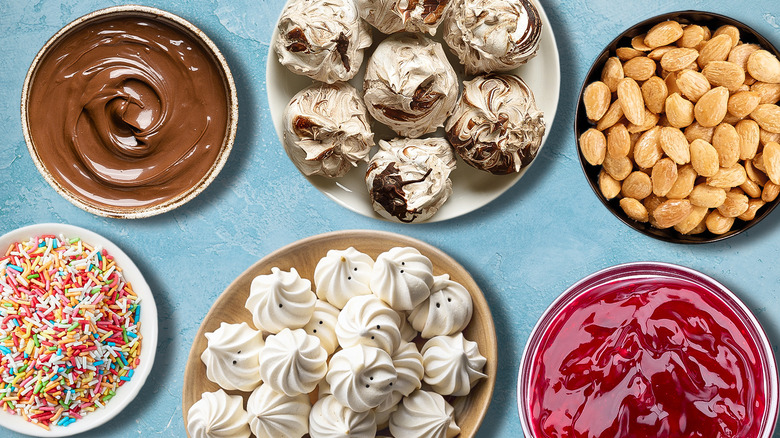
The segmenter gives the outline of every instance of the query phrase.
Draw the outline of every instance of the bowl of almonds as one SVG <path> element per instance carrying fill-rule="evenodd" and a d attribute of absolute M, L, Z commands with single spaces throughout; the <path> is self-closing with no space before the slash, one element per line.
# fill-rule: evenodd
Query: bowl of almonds
<path fill-rule="evenodd" d="M 580 95 L 575 122 L 579 158 L 584 172 L 595 193 L 608 209 L 629 226 L 651 237 L 678 243 L 702 243 L 722 240 L 750 228 L 771 212 L 780 200 L 780 55 L 770 42 L 748 26 L 731 18 L 709 12 L 685 11 L 660 15 L 636 24 L 616 38 L 596 59 L 584 82 Z"/>

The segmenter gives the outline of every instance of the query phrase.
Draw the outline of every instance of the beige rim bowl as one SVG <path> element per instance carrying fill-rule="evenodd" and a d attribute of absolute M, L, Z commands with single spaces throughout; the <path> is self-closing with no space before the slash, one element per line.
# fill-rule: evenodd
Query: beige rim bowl
<path fill-rule="evenodd" d="M 191 23 L 176 15 L 156 8 L 136 5 L 124 5 L 97 10 L 74 20 L 60 30 L 48 40 L 35 57 L 24 81 L 21 99 L 21 110 L 23 134 L 31 156 L 38 170 L 47 182 L 61 195 L 74 205 L 90 213 L 106 217 L 125 219 L 133 219 L 149 217 L 170 211 L 186 203 L 202 192 L 217 176 L 227 160 L 235 139 L 238 117 L 238 101 L 234 80 L 226 61 L 216 45 L 198 28 Z M 192 187 L 178 195 L 160 204 L 139 208 L 113 207 L 93 204 L 76 195 L 59 184 L 41 160 L 31 135 L 28 117 L 28 103 L 31 86 L 41 62 L 60 39 L 74 29 L 98 19 L 124 16 L 140 16 L 165 22 L 189 34 L 196 41 L 202 44 L 206 51 L 211 53 L 221 72 L 227 91 L 227 105 L 229 109 L 227 130 L 218 156 L 206 175 Z"/>

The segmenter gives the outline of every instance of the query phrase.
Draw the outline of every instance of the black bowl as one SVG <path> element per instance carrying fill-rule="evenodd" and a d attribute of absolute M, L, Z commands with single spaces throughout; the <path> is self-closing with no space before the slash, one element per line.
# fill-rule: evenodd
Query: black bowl
<path fill-rule="evenodd" d="M 780 202 L 780 197 L 774 201 L 763 206 L 754 219 L 748 222 L 736 219 L 731 230 L 725 234 L 717 235 L 708 231 L 695 235 L 683 235 L 673 228 L 661 229 L 654 228 L 650 224 L 636 221 L 628 217 L 619 205 L 619 199 L 606 200 L 599 189 L 598 178 L 601 166 L 592 166 L 584 159 L 579 146 L 579 138 L 582 133 L 594 126 L 587 118 L 582 97 L 585 87 L 589 84 L 600 79 L 602 69 L 608 58 L 615 55 L 617 47 L 631 47 L 631 38 L 645 33 L 654 25 L 667 20 L 675 20 L 683 24 L 707 25 L 712 31 L 723 25 L 733 25 L 739 29 L 741 42 L 755 43 L 780 58 L 780 52 L 765 38 L 749 26 L 732 18 L 715 13 L 699 11 L 679 11 L 659 15 L 642 21 L 632 26 L 615 38 L 598 56 L 586 76 L 579 95 L 575 119 L 576 147 L 582 169 L 591 187 L 598 198 L 617 218 L 630 227 L 648 236 L 668 242 L 690 244 L 716 242 L 737 235 L 750 228 L 767 216 Z"/>

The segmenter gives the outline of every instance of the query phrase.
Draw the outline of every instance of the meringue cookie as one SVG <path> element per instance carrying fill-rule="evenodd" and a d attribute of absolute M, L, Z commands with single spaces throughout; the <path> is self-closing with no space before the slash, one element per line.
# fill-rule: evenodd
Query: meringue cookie
<path fill-rule="evenodd" d="M 497 174 L 507 174 L 519 171 L 530 164 L 536 156 L 546 130 L 543 114 L 536 106 L 533 93 L 522 79 L 513 74 L 479 76 L 470 81 L 464 81 L 463 91 L 453 115 L 446 124 L 447 138 L 463 160 L 475 168 Z"/>
<path fill-rule="evenodd" d="M 389 424 L 389 420 L 392 413 L 398 409 L 398 405 L 403 397 L 400 396 L 396 399 L 393 395 L 393 403 L 383 403 L 379 406 L 373 410 L 375 417 L 378 429 L 381 430 L 387 428 Z M 395 395 L 399 393 L 394 393 Z"/>
<path fill-rule="evenodd" d="M 467 74 L 512 70 L 523 64 L 536 55 L 540 44 L 542 23 L 540 15 L 530 0 L 454 0 L 454 4 L 443 28 L 445 40 L 464 66 Z"/>
<path fill-rule="evenodd" d="M 331 85 L 316 83 L 298 92 L 291 100 L 285 109 L 283 123 L 283 142 L 285 150 L 296 167 L 306 176 L 317 175 L 334 178 L 343 176 L 361 162 L 367 162 L 369 152 L 374 143 L 373 134 L 369 125 L 366 107 L 356 89 L 346 82 L 338 82 Z"/>
<path fill-rule="evenodd" d="M 408 342 L 401 345 L 392 356 L 393 364 L 396 370 L 398 377 L 393 389 L 391 396 L 386 399 L 376 408 L 377 420 L 379 424 L 384 423 L 385 415 L 389 420 L 389 415 L 393 411 L 392 407 L 396 405 L 401 401 L 403 397 L 407 396 L 417 389 L 421 388 L 421 382 L 424 375 L 423 358 L 414 343 Z"/>
<path fill-rule="evenodd" d="M 262 385 L 253 391 L 247 402 L 248 421 L 252 433 L 257 437 L 300 438 L 308 432 L 308 421 L 311 405 L 308 395 L 302 394 L 292 397 L 276 392 L 268 385 Z"/>
<path fill-rule="evenodd" d="M 247 413 L 243 407 L 243 399 L 239 396 L 230 396 L 224 390 L 220 389 L 215 392 L 206 392 L 202 394 L 202 398 L 191 406 L 187 414 L 187 430 L 191 438 L 248 438 L 250 434 L 250 429 L 247 423 Z"/>
<path fill-rule="evenodd" d="M 362 345 L 357 345 L 339 351 L 331 358 L 326 378 L 334 397 L 343 405 L 356 412 L 364 412 L 377 407 L 389 397 L 398 378 L 391 356 L 379 348 Z"/>
<path fill-rule="evenodd" d="M 396 437 L 443 438 L 452 438 L 459 434 L 460 430 L 455 421 L 453 413 L 454 409 L 441 395 L 429 391 L 417 390 L 408 397 L 404 398 L 398 410 L 391 414 L 389 426 L 391 434 Z"/>
<path fill-rule="evenodd" d="M 419 333 L 414 328 L 408 320 L 407 312 L 401 311 L 397 311 L 398 314 L 401 321 L 399 325 L 402 340 L 406 342 L 411 342 L 417 337 Z"/>
<path fill-rule="evenodd" d="M 285 329 L 275 335 L 271 335 L 266 338 L 266 344 L 260 359 L 260 375 L 265 385 L 269 385 L 274 390 L 290 396 L 311 392 L 325 376 L 327 372 L 327 353 L 320 345 L 318 337 L 308 335 L 304 330 L 300 329 L 293 330 Z"/>
<path fill-rule="evenodd" d="M 428 0 L 424 1 L 414 0 L 357 0 L 358 9 L 362 18 L 385 34 L 389 34 L 405 30 L 411 32 L 426 32 L 433 36 L 453 2 L 449 0 Z"/>
<path fill-rule="evenodd" d="M 369 283 L 374 260 L 369 256 L 351 247 L 344 250 L 329 250 L 325 256 L 316 265 L 314 273 L 314 280 L 317 296 L 324 300 L 341 310 L 348 300 L 354 296 L 371 294 Z"/>
<path fill-rule="evenodd" d="M 444 138 L 427 138 L 425 139 L 395 139 L 388 142 L 383 140 L 378 141 L 380 149 L 372 158 L 367 169 L 366 182 L 374 210 L 382 216 L 390 220 L 404 222 L 421 222 L 431 218 L 449 198 L 452 193 L 452 182 L 448 176 L 456 166 L 455 154 L 450 144 Z"/>
<path fill-rule="evenodd" d="M 261 380 L 259 372 L 259 357 L 264 344 L 261 333 L 249 327 L 246 323 L 232 324 L 222 322 L 218 329 L 205 335 L 208 341 L 207 347 L 201 355 L 201 359 L 206 366 L 207 378 L 225 389 L 232 390 L 250 391 L 257 387 Z"/>
<path fill-rule="evenodd" d="M 377 427 L 374 414 L 371 410 L 358 413 L 341 404 L 334 396 L 330 395 L 317 401 L 312 408 L 309 419 L 309 433 L 312 438 L 375 438 Z"/>
<path fill-rule="evenodd" d="M 315 304 L 315 309 L 311 319 L 303 328 L 308 334 L 319 338 L 321 345 L 329 355 L 333 354 L 339 345 L 335 330 L 336 328 L 339 310 L 325 301 L 321 300 L 317 300 Z"/>
<path fill-rule="evenodd" d="M 418 34 L 397 34 L 386 39 L 378 45 L 367 64 L 364 82 L 364 98 L 368 111 L 378 121 L 386 125 L 400 135 L 415 138 L 434 131 L 443 124 L 454 108 L 458 92 L 458 81 L 454 70 L 447 59 L 441 44 Z"/>
<path fill-rule="evenodd" d="M 282 13 L 277 26 L 279 34 L 274 46 L 280 63 L 295 73 L 328 83 L 349 80 L 357 73 L 362 63 L 365 48 L 371 45 L 371 29 L 360 17 L 356 6 L 352 0 L 291 0 Z"/>
<path fill-rule="evenodd" d="M 274 267 L 271 274 L 258 276 L 251 282 L 250 294 L 244 306 L 252 313 L 254 325 L 260 330 L 271 333 L 277 333 L 285 328 L 293 329 L 302 327 L 310 320 L 313 313 L 316 300 L 316 296 L 311 289 L 311 281 L 301 278 L 297 271 L 293 268 L 288 272 Z"/>
<path fill-rule="evenodd" d="M 408 320 L 415 330 L 420 331 L 423 338 L 430 338 L 440 335 L 452 335 L 464 330 L 470 321 L 473 313 L 473 307 L 471 295 L 465 287 L 458 283 L 449 279 L 449 274 L 434 277 L 434 281 L 429 298 L 414 309 L 410 314 Z"/>
<path fill-rule="evenodd" d="M 416 249 L 411 247 L 395 247 L 377 257 L 371 279 L 370 285 L 373 293 L 395 310 L 412 310 L 429 297 L 434 278 L 432 271 L 433 267 L 431 261 Z"/>
<path fill-rule="evenodd" d="M 374 295 L 362 295 L 350 299 L 339 314 L 336 327 L 336 332 L 339 343 L 343 348 L 351 347 L 359 344 L 376 347 L 390 353 L 398 347 L 401 341 L 401 335 L 399 327 L 400 319 L 397 313 Z"/>
<path fill-rule="evenodd" d="M 442 395 L 466 396 L 479 379 L 486 377 L 482 372 L 487 360 L 480 354 L 476 342 L 468 341 L 460 333 L 454 336 L 437 336 L 426 342 L 422 349 L 423 361 L 425 372 L 424 380 L 433 390 Z"/>

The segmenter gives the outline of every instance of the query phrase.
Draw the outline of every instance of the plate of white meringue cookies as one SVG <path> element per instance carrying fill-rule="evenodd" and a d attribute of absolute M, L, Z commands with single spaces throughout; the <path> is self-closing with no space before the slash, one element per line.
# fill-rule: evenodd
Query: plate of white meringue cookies
<path fill-rule="evenodd" d="M 553 123 L 560 91 L 559 57 L 552 28 L 538 0 L 447 0 L 398 2 L 394 0 L 289 0 L 280 15 L 269 49 L 266 68 L 266 90 L 274 125 L 281 143 L 292 162 L 308 181 L 333 201 L 360 214 L 403 223 L 433 222 L 457 217 L 486 205 L 517 183 L 537 157 Z"/>
<path fill-rule="evenodd" d="M 201 325 L 192 346 L 185 371 L 182 404 L 188 437 L 352 437 L 445 438 L 474 436 L 487 412 L 496 378 L 497 346 L 492 316 L 483 294 L 465 269 L 442 251 L 415 239 L 386 232 L 370 231 L 341 231 L 307 238 L 273 252 L 242 273 L 218 298 Z"/>

